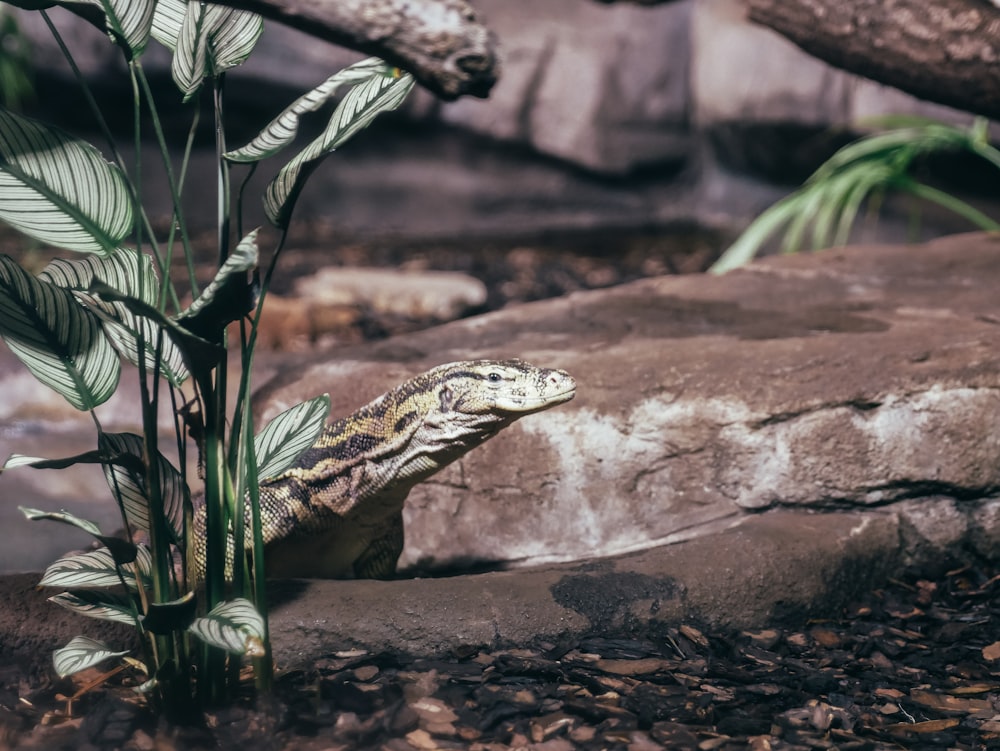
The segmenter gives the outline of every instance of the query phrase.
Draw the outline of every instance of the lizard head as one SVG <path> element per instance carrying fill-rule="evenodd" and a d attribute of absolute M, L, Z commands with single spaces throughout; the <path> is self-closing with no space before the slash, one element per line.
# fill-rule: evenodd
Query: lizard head
<path fill-rule="evenodd" d="M 565 371 L 538 367 L 519 360 L 475 360 L 442 365 L 427 373 L 434 381 L 441 413 L 456 412 L 470 414 L 484 414 L 507 415 L 515 419 L 523 415 L 544 410 L 572 399 L 576 388 L 575 380 Z"/>

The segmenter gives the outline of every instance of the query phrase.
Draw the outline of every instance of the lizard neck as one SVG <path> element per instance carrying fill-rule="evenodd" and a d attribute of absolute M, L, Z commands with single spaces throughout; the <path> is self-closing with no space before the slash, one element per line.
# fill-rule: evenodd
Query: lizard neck
<path fill-rule="evenodd" d="M 466 453 L 487 440 L 514 421 L 514 417 L 489 414 L 472 415 L 456 413 L 445 415 L 435 411 L 427 414 L 405 447 L 390 461 L 396 481 L 406 482 L 410 486 L 419 483 L 442 468 L 462 457 Z"/>

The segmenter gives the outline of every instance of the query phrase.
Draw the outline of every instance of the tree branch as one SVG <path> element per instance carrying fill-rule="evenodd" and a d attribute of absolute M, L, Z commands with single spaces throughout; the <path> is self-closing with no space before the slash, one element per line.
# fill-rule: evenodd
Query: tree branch
<path fill-rule="evenodd" d="M 477 21 L 473 9 L 463 0 L 211 0 L 218 4 L 246 9 L 329 42 L 377 56 L 412 73 L 420 83 L 444 99 L 451 100 L 464 95 L 486 97 L 498 77 L 498 63 L 494 38 L 487 28 Z"/>
<path fill-rule="evenodd" d="M 1000 117 L 1000 11 L 985 0 L 747 0 L 750 19 L 776 30 L 811 55 L 840 68 L 895 87 L 921 98 L 994 118 Z"/>
<path fill-rule="evenodd" d="M 486 98 L 500 74 L 495 39 L 487 27 L 477 21 L 474 10 L 463 0 L 210 0 L 215 4 L 248 10 L 323 40 L 379 57 L 412 73 L 418 82 L 442 98 L 452 100 L 464 95 Z M 64 1 L 65 7 L 104 31 L 104 14 L 97 6 Z M 12 0 L 12 4 L 27 9 L 37 9 L 52 4 L 46 0 Z"/>

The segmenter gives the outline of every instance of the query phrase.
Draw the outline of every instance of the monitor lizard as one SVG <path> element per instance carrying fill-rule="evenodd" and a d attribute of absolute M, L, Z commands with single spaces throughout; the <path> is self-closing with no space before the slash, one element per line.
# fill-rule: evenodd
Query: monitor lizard
<path fill-rule="evenodd" d="M 293 467 L 260 484 L 260 498 L 267 575 L 275 578 L 387 578 L 393 575 L 404 544 L 402 509 L 405 499 L 413 487 L 525 415 L 551 408 L 575 397 L 576 381 L 563 370 L 541 368 L 519 360 L 475 360 L 443 364 L 415 377 L 327 427 L 313 446 L 302 454 Z M 195 556 L 200 568 L 204 566 L 205 512 L 203 504 L 195 508 L 194 537 L 203 547 Z"/>

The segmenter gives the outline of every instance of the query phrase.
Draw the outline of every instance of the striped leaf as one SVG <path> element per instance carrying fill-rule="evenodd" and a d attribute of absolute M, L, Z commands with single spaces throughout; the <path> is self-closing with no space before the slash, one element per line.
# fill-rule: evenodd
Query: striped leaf
<path fill-rule="evenodd" d="M 159 372 L 173 385 L 180 386 L 189 376 L 181 353 L 170 336 L 164 335 L 158 323 L 146 316 L 136 314 L 122 300 L 105 301 L 90 292 L 97 281 L 107 285 L 123 295 L 137 299 L 151 307 L 155 307 L 158 300 L 158 279 L 151 258 L 146 254 L 127 248 L 117 248 L 106 258 L 90 256 L 73 260 L 55 259 L 38 275 L 39 279 L 73 291 L 79 300 L 97 315 L 110 342 L 118 352 L 133 364 L 138 366 L 141 341 L 146 367 L 152 372 L 159 363 Z"/>
<path fill-rule="evenodd" d="M 107 547 L 84 553 L 70 554 L 62 557 L 50 565 L 44 573 L 38 586 L 61 587 L 85 589 L 115 587 L 121 584 L 113 557 Z M 148 588 L 151 584 L 152 561 L 150 550 L 146 547 L 140 544 L 135 564 L 139 569 L 144 588 Z M 136 590 L 136 584 L 133 565 L 121 566 L 121 575 L 129 589 Z"/>
<path fill-rule="evenodd" d="M 116 593 L 100 591 L 81 590 L 74 592 L 65 592 L 47 598 L 52 602 L 81 615 L 98 619 L 135 625 L 136 619 L 132 597 Z"/>
<path fill-rule="evenodd" d="M 244 163 L 255 162 L 274 155 L 291 143 L 297 135 L 301 117 L 305 114 L 317 111 L 333 97 L 342 86 L 362 84 L 374 76 L 386 76 L 394 69 L 380 59 L 373 57 L 354 64 L 336 73 L 314 89 L 298 98 L 264 128 L 252 141 L 242 148 L 225 153 L 225 158 L 233 162 Z"/>
<path fill-rule="evenodd" d="M 188 630 L 206 643 L 235 654 L 246 654 L 252 656 L 260 656 L 264 653 L 263 644 L 265 629 L 264 621 L 251 602 L 245 599 L 239 598 L 221 603 L 205 616 L 195 620 Z"/>
<path fill-rule="evenodd" d="M 45 243 L 75 251 L 107 254 L 117 246 L 132 228 L 133 218 L 129 189 L 125 178 L 118 168 L 108 163 L 94 147 L 59 130 L 0 108 L 0 219 L 28 235 Z"/>
<path fill-rule="evenodd" d="M 123 295 L 114 288 L 99 281 L 94 281 L 89 292 L 108 302 L 119 302 L 135 315 L 148 319 L 168 334 L 178 350 L 187 373 L 208 374 L 225 355 L 227 350 L 220 343 L 210 342 L 199 337 L 183 326 L 179 324 L 177 319 L 169 318 L 155 307 L 131 296 Z"/>
<path fill-rule="evenodd" d="M 144 449 L 142 436 L 130 433 L 100 433 L 99 444 L 105 456 L 114 458 L 111 464 L 105 463 L 104 471 L 108 484 L 123 510 L 130 526 L 135 530 L 150 531 L 149 498 L 142 458 Z M 163 509 L 174 541 L 180 539 L 185 484 L 182 475 L 166 458 L 158 454 L 158 470 Z"/>
<path fill-rule="evenodd" d="M 321 161 L 355 134 L 370 124 L 378 114 L 397 108 L 413 86 L 412 76 L 384 63 L 379 70 L 370 71 L 365 80 L 353 86 L 339 103 L 322 134 L 314 140 L 282 168 L 266 189 L 264 200 L 265 211 L 270 221 L 280 229 L 287 228 L 294 205 L 308 177 Z"/>
<path fill-rule="evenodd" d="M 100 462 L 100 454 L 96 451 L 89 451 L 64 459 L 46 459 L 40 456 L 26 456 L 22 454 L 12 454 L 8 457 L 0 471 L 5 472 L 9 469 L 15 469 L 19 467 L 34 467 L 50 469 L 65 469 L 81 462 L 96 463 Z"/>
<path fill-rule="evenodd" d="M 74 526 L 96 537 L 103 536 L 100 528 L 93 522 L 78 517 L 66 511 L 60 512 L 46 512 L 36 509 L 19 506 L 19 510 L 30 520 L 40 520 L 44 519 L 57 521 Z"/>
<path fill-rule="evenodd" d="M 260 482 L 276 476 L 295 463 L 296 459 L 306 450 L 314 445 L 324 428 L 330 409 L 330 399 L 326 394 L 299 404 L 279 414 L 253 438 L 258 470 L 258 477 Z"/>
<path fill-rule="evenodd" d="M 89 410 L 106 401 L 116 390 L 120 374 L 119 356 L 103 334 L 97 317 L 90 311 L 79 305 L 70 291 L 32 277 L 7 256 L 0 256 L 0 334 L 12 351 L 40 381 L 58 392 L 77 409 Z"/>
<path fill-rule="evenodd" d="M 158 36 L 173 42 L 174 53 L 171 70 L 175 82 L 187 101 L 198 91 L 205 76 L 216 76 L 241 63 L 250 55 L 263 30 L 263 23 L 258 15 L 246 11 L 190 0 L 175 36 L 173 32 L 177 17 L 177 8 L 169 7 L 162 12 L 156 24 Z"/>
<path fill-rule="evenodd" d="M 107 659 L 114 657 L 121 657 L 128 654 L 128 650 L 122 651 L 113 651 L 109 646 L 102 642 L 88 637 L 76 636 L 66 646 L 54 652 L 53 657 L 56 673 L 61 677 L 65 677 L 94 666 Z"/>
<path fill-rule="evenodd" d="M 143 53 L 150 35 L 156 0 L 66 0 L 94 5 L 106 13 L 106 25 L 111 36 L 127 50 L 130 58 L 137 58 Z"/>
<path fill-rule="evenodd" d="M 183 24 L 188 5 L 187 0 L 156 0 L 152 24 L 151 36 L 171 51 L 176 50 L 181 28 Z"/>
<path fill-rule="evenodd" d="M 244 238 L 226 260 L 211 283 L 175 321 L 205 341 L 220 342 L 226 326 L 248 314 L 254 307 L 253 291 L 246 277 L 246 272 L 256 267 L 258 262 L 257 231 L 256 228 Z"/>

